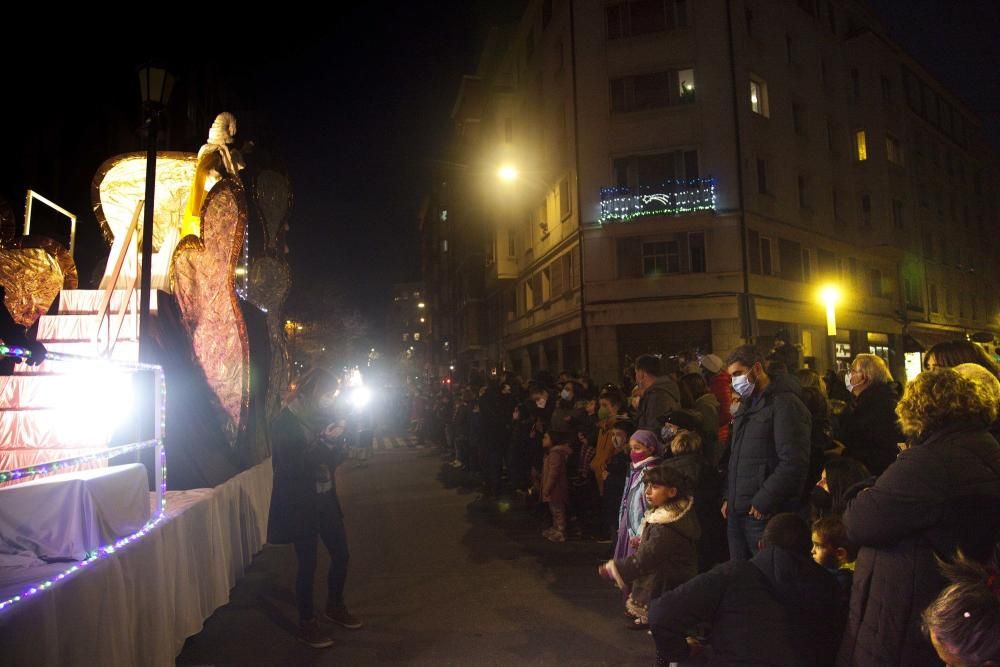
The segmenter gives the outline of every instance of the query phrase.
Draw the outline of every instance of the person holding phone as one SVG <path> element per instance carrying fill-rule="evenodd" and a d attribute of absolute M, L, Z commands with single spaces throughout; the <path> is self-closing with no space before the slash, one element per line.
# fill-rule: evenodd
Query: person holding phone
<path fill-rule="evenodd" d="M 362 628 L 362 623 L 348 611 L 343 598 L 349 557 L 343 514 L 336 491 L 335 470 L 347 457 L 344 421 L 334 420 L 338 381 L 329 371 L 314 367 L 300 377 L 296 387 L 272 425 L 272 461 L 274 469 L 274 481 L 268 521 L 268 542 L 274 544 L 293 544 L 297 556 L 296 598 L 299 616 L 298 640 L 314 648 L 328 648 L 334 641 L 319 627 L 314 608 L 313 589 L 319 539 L 327 547 L 331 561 L 327 585 L 328 595 L 324 619 L 350 629 Z"/>

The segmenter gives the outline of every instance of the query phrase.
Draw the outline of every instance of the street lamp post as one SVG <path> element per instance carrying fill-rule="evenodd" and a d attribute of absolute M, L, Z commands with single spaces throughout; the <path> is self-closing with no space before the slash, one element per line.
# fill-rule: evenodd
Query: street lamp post
<path fill-rule="evenodd" d="M 834 285 L 830 284 L 823 287 L 820 292 L 820 297 L 826 308 L 826 313 L 828 352 L 831 365 L 835 370 L 836 364 L 835 340 L 837 335 L 836 314 L 836 306 L 840 299 L 840 290 Z"/>
<path fill-rule="evenodd" d="M 147 134 L 147 148 L 144 216 L 142 230 L 140 299 L 140 360 L 150 361 L 150 330 L 151 272 L 152 256 L 156 170 L 156 153 L 159 115 L 168 102 L 174 83 L 173 77 L 167 70 L 148 65 L 139 69 L 140 90 L 143 102 L 144 124 Z"/>

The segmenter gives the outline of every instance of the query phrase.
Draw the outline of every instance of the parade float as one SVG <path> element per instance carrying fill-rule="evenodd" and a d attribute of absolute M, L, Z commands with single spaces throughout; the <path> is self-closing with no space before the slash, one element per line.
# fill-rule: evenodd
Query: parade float
<path fill-rule="evenodd" d="M 0 377 L 0 643 L 4 664 L 172 664 L 186 637 L 198 632 L 207 616 L 228 601 L 229 591 L 264 543 L 271 479 L 267 422 L 276 412 L 289 375 L 281 312 L 291 284 L 284 242 L 292 200 L 289 180 L 281 170 L 257 165 L 231 148 L 237 128 L 234 116 L 220 113 L 199 153 L 157 152 L 152 222 L 150 317 L 147 331 L 140 330 L 142 243 L 147 171 L 146 152 L 114 156 L 98 168 L 92 184 L 93 212 L 111 251 L 98 290 L 80 290 L 72 251 L 77 217 L 29 190 L 22 236 L 15 236 L 12 212 L 0 210 L 0 281 L 6 310 L 15 324 L 32 331 L 48 352 L 40 363 L 25 349 L 0 344 L 14 372 Z M 68 215 L 72 226 L 69 246 L 30 233 L 32 207 L 44 204 Z"/>

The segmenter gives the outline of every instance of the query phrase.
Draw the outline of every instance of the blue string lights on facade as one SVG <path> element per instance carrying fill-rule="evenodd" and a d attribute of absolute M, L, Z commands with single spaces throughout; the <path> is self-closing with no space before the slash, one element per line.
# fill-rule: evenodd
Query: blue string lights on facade
<path fill-rule="evenodd" d="M 643 216 L 676 215 L 701 211 L 715 211 L 716 207 L 715 179 L 711 177 L 697 179 L 668 181 L 658 186 L 640 186 L 634 187 L 618 186 L 601 189 L 601 224 L 617 221 L 624 222 Z"/>

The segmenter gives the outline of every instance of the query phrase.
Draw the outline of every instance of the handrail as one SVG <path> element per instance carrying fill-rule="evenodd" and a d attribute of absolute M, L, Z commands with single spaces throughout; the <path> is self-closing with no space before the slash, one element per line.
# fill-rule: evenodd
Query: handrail
<path fill-rule="evenodd" d="M 72 258 L 75 248 L 75 243 L 77 216 L 34 191 L 30 189 L 26 193 L 25 219 L 23 235 L 28 236 L 30 231 L 33 207 L 32 202 L 36 199 L 69 218 L 70 225 L 69 253 Z"/>
<path fill-rule="evenodd" d="M 115 322 L 114 336 L 111 335 L 112 327 L 110 308 L 112 298 L 118 282 L 126 255 L 132 245 L 132 241 L 137 231 L 139 217 L 144 205 L 144 200 L 138 200 L 132 219 L 127 229 L 111 275 L 109 283 L 105 289 L 97 315 L 97 324 L 92 341 L 97 349 L 98 353 L 105 357 L 110 357 L 117 342 L 128 306 L 137 288 L 139 272 L 136 264 L 136 275 L 130 287 L 126 289 Z M 107 345 L 103 351 L 100 347 L 100 331 L 105 318 L 108 322 L 108 336 Z"/>

